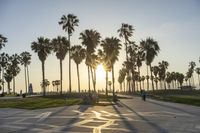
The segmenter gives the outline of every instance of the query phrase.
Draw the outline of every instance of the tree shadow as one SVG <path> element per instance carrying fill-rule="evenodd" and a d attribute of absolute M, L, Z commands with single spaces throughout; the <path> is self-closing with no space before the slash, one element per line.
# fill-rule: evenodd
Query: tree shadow
<path fill-rule="evenodd" d="M 181 109 L 177 107 L 172 106 L 164 104 L 162 104 L 152 100 L 148 100 L 147 102 L 157 105 L 163 107 L 168 108 L 181 112 L 186 113 L 192 115 L 194 115 L 194 113 L 189 112 L 185 110 Z"/>
<path fill-rule="evenodd" d="M 139 131 L 128 121 L 130 120 L 126 120 L 128 119 L 124 117 L 119 110 L 115 105 L 112 105 L 114 109 L 121 118 L 123 121 L 122 121 L 126 126 L 129 130 L 134 131 L 134 133 L 138 133 Z M 115 104 L 119 107 L 124 107 L 118 102 Z"/>
<path fill-rule="evenodd" d="M 152 127 L 152 128 L 156 130 L 160 133 L 167 133 L 169 132 L 165 129 L 161 127 L 155 123 L 152 122 L 143 116 L 136 112 L 136 111 L 129 107 L 125 104 L 119 101 L 121 105 L 122 105 L 128 109 L 132 112 L 136 114 L 139 118 L 142 118 L 140 119 L 144 121 L 148 124 Z"/>
<path fill-rule="evenodd" d="M 80 107 L 78 108 L 80 112 L 84 112 L 90 107 L 92 106 L 90 105 L 80 105 Z M 76 123 L 79 119 L 79 117 L 75 117 L 77 118 L 70 119 L 67 123 L 64 123 L 64 125 L 68 125 Z M 68 126 L 67 126 L 60 131 L 69 131 L 72 130 L 70 129 L 74 127 Z"/>

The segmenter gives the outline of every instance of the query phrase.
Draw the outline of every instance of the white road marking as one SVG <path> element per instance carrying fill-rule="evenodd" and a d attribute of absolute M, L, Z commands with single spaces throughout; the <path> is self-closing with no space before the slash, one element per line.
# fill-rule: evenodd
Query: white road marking
<path fill-rule="evenodd" d="M 39 122 L 44 120 L 53 112 L 46 112 L 42 113 L 34 118 L 40 118 L 40 119 L 36 121 Z"/>

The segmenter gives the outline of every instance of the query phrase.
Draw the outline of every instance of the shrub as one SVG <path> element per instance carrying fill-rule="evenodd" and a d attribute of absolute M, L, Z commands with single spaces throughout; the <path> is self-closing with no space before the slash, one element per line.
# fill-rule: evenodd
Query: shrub
<path fill-rule="evenodd" d="M 99 101 L 98 95 L 95 93 L 91 93 L 84 95 L 82 99 L 83 100 L 83 104 L 86 104 L 93 105 Z"/>
<path fill-rule="evenodd" d="M 24 92 L 22 95 L 22 98 L 25 98 L 26 96 L 26 94 Z"/>

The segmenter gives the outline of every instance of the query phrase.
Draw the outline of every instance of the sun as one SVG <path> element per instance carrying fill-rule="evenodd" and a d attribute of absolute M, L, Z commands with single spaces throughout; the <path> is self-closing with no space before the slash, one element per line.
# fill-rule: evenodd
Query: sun
<path fill-rule="evenodd" d="M 102 64 L 99 64 L 97 67 L 96 74 L 97 78 L 103 79 L 104 77 L 105 79 L 105 71 Z"/>

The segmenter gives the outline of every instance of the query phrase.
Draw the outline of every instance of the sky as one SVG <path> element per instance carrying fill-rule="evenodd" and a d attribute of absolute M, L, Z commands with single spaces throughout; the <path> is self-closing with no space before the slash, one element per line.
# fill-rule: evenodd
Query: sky
<path fill-rule="evenodd" d="M 114 36 L 115 37 L 119 37 L 117 31 L 121 26 L 122 23 L 127 23 L 133 26 L 135 30 L 132 38 L 130 38 L 138 44 L 144 38 L 151 37 L 158 41 L 161 51 L 155 59 L 152 65 L 157 65 L 160 61 L 164 60 L 168 61 L 170 65 L 168 71 L 176 71 L 185 74 L 188 68 L 188 63 L 191 61 L 195 61 L 198 67 L 200 64 L 198 60 L 200 56 L 200 0 L 97 0 L 18 0 L 0 0 L 0 34 L 8 38 L 8 42 L 4 48 L 0 52 L 6 52 L 10 54 L 18 53 L 19 54 L 24 51 L 29 51 L 32 55 L 32 59 L 30 67 L 30 81 L 33 85 L 33 91 L 41 91 L 40 83 L 42 79 L 41 63 L 38 58 L 37 54 L 32 51 L 30 47 L 32 42 L 37 40 L 38 37 L 43 36 L 51 39 L 56 37 L 59 35 L 67 37 L 67 33 L 63 31 L 61 26 L 58 23 L 62 15 L 66 15 L 72 13 L 78 17 L 80 21 L 79 26 L 75 28 L 75 31 L 72 36 L 71 41 L 72 45 L 76 45 L 81 44 L 81 40 L 79 40 L 80 33 L 86 29 L 95 29 L 101 34 L 102 38 Z M 59 62 L 54 54 L 50 54 L 45 63 L 45 71 L 46 77 L 50 82 L 59 79 Z M 125 58 L 125 48 L 123 46 L 120 52 L 119 60 L 115 65 L 115 80 L 116 88 L 120 88 L 117 82 L 119 68 L 120 69 Z M 81 89 L 87 89 L 87 70 L 84 61 L 80 66 Z M 63 63 L 63 90 L 68 90 L 68 54 Z M 25 91 L 23 66 L 21 72 L 16 78 L 16 89 L 19 93 L 19 90 Z M 75 63 L 72 60 L 72 90 L 77 90 L 77 80 Z M 105 88 L 105 77 L 101 75 L 97 77 L 97 89 L 101 89 Z M 146 75 L 146 66 L 144 62 L 141 70 L 142 75 Z M 194 74 L 196 83 L 197 84 L 196 74 Z M 124 40 L 120 38 L 122 45 Z M 52 86 L 48 87 L 51 91 Z"/>

